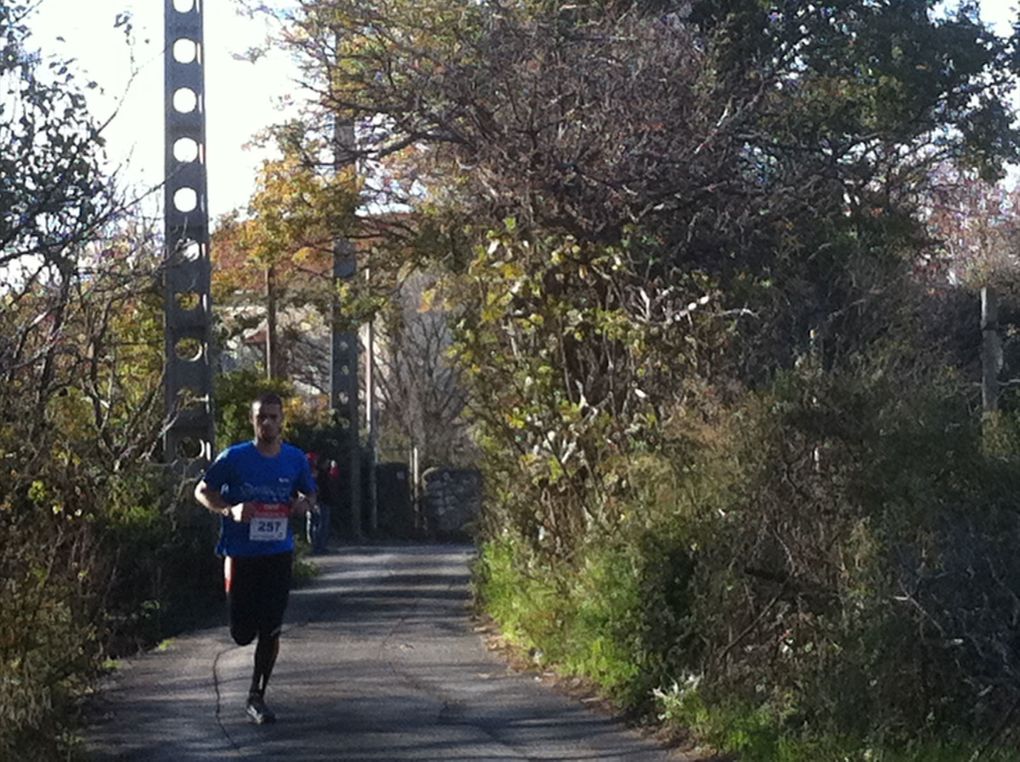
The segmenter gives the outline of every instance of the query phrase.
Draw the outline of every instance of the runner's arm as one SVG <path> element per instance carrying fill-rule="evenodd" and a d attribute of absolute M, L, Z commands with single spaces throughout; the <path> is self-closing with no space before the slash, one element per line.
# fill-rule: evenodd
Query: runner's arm
<path fill-rule="evenodd" d="M 301 516 L 310 513 L 317 513 L 318 509 L 316 492 L 317 488 L 316 482 L 313 476 L 308 458 L 302 454 L 300 458 L 300 470 L 294 486 L 295 493 L 290 502 L 291 511 L 294 516 Z"/>
<path fill-rule="evenodd" d="M 290 504 L 291 510 L 294 515 L 299 516 L 309 513 L 314 513 L 318 512 L 318 507 L 315 493 L 308 493 L 298 492 L 296 496 L 292 498 Z"/>
<path fill-rule="evenodd" d="M 207 484 L 205 480 L 200 480 L 196 486 L 194 496 L 198 503 L 211 512 L 224 517 L 229 517 L 236 521 L 245 522 L 250 520 L 252 511 L 246 503 L 232 505 L 227 502 L 219 491 L 214 489 Z"/>

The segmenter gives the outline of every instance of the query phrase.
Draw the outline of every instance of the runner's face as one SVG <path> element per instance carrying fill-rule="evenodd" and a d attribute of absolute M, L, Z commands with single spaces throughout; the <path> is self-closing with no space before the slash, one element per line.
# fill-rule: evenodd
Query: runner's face
<path fill-rule="evenodd" d="M 255 402 L 252 408 L 252 417 L 255 434 L 257 440 L 264 443 L 274 443 L 281 435 L 283 416 L 281 406 L 274 404 L 266 404 Z"/>

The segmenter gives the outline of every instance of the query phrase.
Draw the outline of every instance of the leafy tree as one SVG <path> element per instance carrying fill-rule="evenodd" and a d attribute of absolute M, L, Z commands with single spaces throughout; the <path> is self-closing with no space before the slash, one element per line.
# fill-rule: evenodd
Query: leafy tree
<path fill-rule="evenodd" d="M 10 273 L 28 282 L 50 268 L 59 268 L 68 245 L 84 239 L 108 213 L 111 201 L 98 169 L 103 142 L 98 125 L 86 116 L 84 95 L 76 83 L 70 63 L 57 59 L 44 62 L 27 47 L 29 5 L 9 2 L 0 12 L 3 84 L 10 97 L 1 105 L 0 138 L 6 148 L 0 159 L 0 175 L 10 179 L 0 189 L 5 214 L 0 222 L 0 264 Z"/>
<path fill-rule="evenodd" d="M 294 147 L 289 147 L 281 158 L 264 162 L 244 219 L 235 214 L 221 220 L 213 238 L 214 277 L 213 286 L 215 303 L 238 309 L 257 300 L 264 304 L 265 344 L 268 361 L 267 374 L 272 378 L 282 378 L 291 373 L 306 373 L 309 366 L 316 371 L 305 377 L 324 390 L 321 369 L 328 361 L 328 353 L 323 361 L 322 348 L 311 344 L 312 357 L 303 356 L 295 350 L 302 340 L 302 331 L 290 330 L 287 342 L 280 342 L 280 312 L 289 309 L 310 309 L 318 315 L 318 328 L 328 324 L 331 306 L 333 243 L 350 228 L 358 196 L 350 174 L 325 175 L 302 162 Z M 284 361 L 289 349 L 290 363 Z"/>
<path fill-rule="evenodd" d="M 471 243 L 453 232 L 473 227 L 475 242 L 511 216 L 521 237 L 552 234 L 602 246 L 642 240 L 633 268 L 639 292 L 624 297 L 639 310 L 646 298 L 674 314 L 706 295 L 725 314 L 755 315 L 745 373 L 760 374 L 776 362 L 788 365 L 821 333 L 869 336 L 865 326 L 850 324 L 862 310 L 845 310 L 873 286 L 849 283 L 840 273 L 866 273 L 869 284 L 901 278 L 891 270 L 924 243 L 911 217 L 926 171 L 938 161 L 957 158 L 989 171 L 1016 150 L 1002 96 L 1010 78 L 1012 44 L 983 30 L 969 6 L 939 18 L 929 3 L 865 6 L 855 3 L 767 8 L 757 3 L 701 3 L 686 11 L 668 4 L 584 3 L 566 9 L 538 4 L 509 7 L 438 1 L 426 4 L 341 2 L 307 3 L 282 14 L 289 23 L 288 42 L 304 57 L 320 107 L 308 119 L 326 129 L 334 113 L 349 117 L 357 126 L 359 156 L 380 163 L 379 201 L 408 204 L 423 213 L 422 227 L 437 219 L 457 245 L 452 261 L 466 261 Z M 647 289 L 654 283 L 673 284 L 693 273 L 710 283 L 664 297 Z M 721 301 L 710 296 L 712 282 L 723 288 Z"/>
<path fill-rule="evenodd" d="M 280 13 L 288 23 L 287 41 L 304 59 L 318 107 L 309 120 L 325 131 L 336 113 L 356 123 L 359 154 L 390 181 L 376 184 L 380 201 L 409 204 L 421 231 L 439 226 L 444 262 L 462 270 L 475 243 L 487 250 L 450 294 L 465 303 L 466 365 L 474 356 L 507 358 L 505 371 L 483 368 L 481 400 L 519 387 L 509 378 L 521 356 L 518 320 L 536 314 L 546 323 L 527 328 L 548 356 L 539 368 L 520 367 L 522 382 L 546 373 L 563 400 L 531 390 L 521 399 L 555 412 L 562 402 L 614 414 L 623 433 L 628 410 L 659 420 L 690 394 L 672 379 L 729 373 L 755 384 L 815 347 L 831 366 L 886 331 L 909 265 L 926 242 L 913 214 L 926 171 L 938 161 L 957 158 L 989 171 L 1016 150 L 1002 95 L 1010 74 L 1012 44 L 983 30 L 969 7 L 938 18 L 928 3 L 765 7 L 757 3 L 642 4 L 615 3 L 497 5 L 437 1 L 428 3 L 310 2 Z M 484 239 L 508 218 L 514 222 L 510 241 Z M 532 435 L 541 453 L 549 422 L 539 415 Z M 531 451 L 512 426 L 500 436 Z M 686 337 L 681 327 L 707 319 Z M 563 314 L 546 320 L 553 302 Z"/>

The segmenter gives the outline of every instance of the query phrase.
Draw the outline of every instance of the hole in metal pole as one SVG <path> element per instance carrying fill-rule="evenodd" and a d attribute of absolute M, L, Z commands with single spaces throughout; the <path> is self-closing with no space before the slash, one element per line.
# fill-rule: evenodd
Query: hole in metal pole
<path fill-rule="evenodd" d="M 172 263 L 179 264 L 186 262 L 197 262 L 202 256 L 202 246 L 197 241 L 187 240 L 177 242 L 174 246 L 170 256 Z"/>
<path fill-rule="evenodd" d="M 198 242 L 189 239 L 180 241 L 176 244 L 173 254 L 175 259 L 179 262 L 195 262 L 199 260 L 202 254 L 202 247 Z"/>
<path fill-rule="evenodd" d="M 197 192 L 193 188 L 183 187 L 175 192 L 173 198 L 174 207 L 181 212 L 190 212 L 196 209 L 198 202 Z"/>
<path fill-rule="evenodd" d="M 206 444 L 200 437 L 185 437 L 177 442 L 176 454 L 178 458 L 187 459 L 196 459 L 202 457 L 206 451 Z"/>
<path fill-rule="evenodd" d="M 198 102 L 198 98 L 196 92 L 189 88 L 179 88 L 173 94 L 172 100 L 174 109 L 180 113 L 191 113 L 197 108 Z"/>
<path fill-rule="evenodd" d="M 202 411 L 206 409 L 208 398 L 200 394 L 196 389 L 189 387 L 184 387 L 177 391 L 175 409 L 177 413 L 188 412 Z"/>
<path fill-rule="evenodd" d="M 196 61 L 198 56 L 198 44 L 193 40 L 185 38 L 179 38 L 173 44 L 172 50 L 174 60 L 179 63 L 186 64 Z"/>
<path fill-rule="evenodd" d="M 182 338 L 175 343 L 174 350 L 177 357 L 182 360 L 191 362 L 196 361 L 201 358 L 203 351 L 203 345 L 198 339 L 192 338 Z"/>
<path fill-rule="evenodd" d="M 192 162 L 198 158 L 199 152 L 199 145 L 194 139 L 188 138 L 182 138 L 175 141 L 173 148 L 173 154 L 176 160 L 183 163 Z"/>
<path fill-rule="evenodd" d="M 173 6 L 176 11 L 180 13 L 188 13 L 195 7 L 195 0 L 173 0 Z"/>
<path fill-rule="evenodd" d="M 191 291 L 187 292 L 179 292 L 175 295 L 176 303 L 181 310 L 190 311 L 198 308 L 202 302 L 201 295 L 196 292 Z"/>

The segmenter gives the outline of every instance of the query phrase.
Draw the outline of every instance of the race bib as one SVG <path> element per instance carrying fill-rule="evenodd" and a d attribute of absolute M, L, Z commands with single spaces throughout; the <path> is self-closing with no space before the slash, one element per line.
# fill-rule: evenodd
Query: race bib
<path fill-rule="evenodd" d="M 264 542 L 282 541 L 287 538 L 288 519 L 290 511 L 289 506 L 282 504 L 268 504 L 256 503 L 255 513 L 250 522 L 249 539 L 253 541 Z"/>

